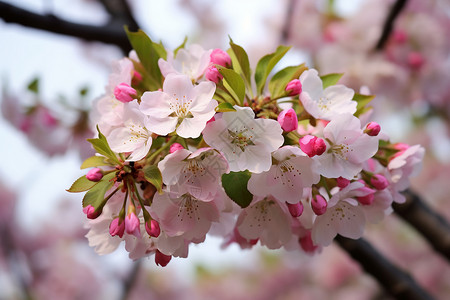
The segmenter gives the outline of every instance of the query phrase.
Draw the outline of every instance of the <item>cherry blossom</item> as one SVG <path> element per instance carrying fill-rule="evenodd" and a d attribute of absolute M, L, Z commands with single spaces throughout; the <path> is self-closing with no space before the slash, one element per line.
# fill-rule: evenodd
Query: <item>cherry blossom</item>
<path fill-rule="evenodd" d="M 163 91 L 145 92 L 141 98 L 140 111 L 149 116 L 148 129 L 160 135 L 166 135 L 174 131 L 180 136 L 186 138 L 195 138 L 199 136 L 208 121 L 212 118 L 215 113 L 214 109 L 218 104 L 216 100 L 212 99 L 215 91 L 215 84 L 211 82 L 201 82 L 199 85 L 193 86 L 189 78 L 185 75 L 170 74 L 166 78 L 163 85 Z"/>
<path fill-rule="evenodd" d="M 269 170 L 271 166 L 271 153 L 282 145 L 284 139 L 282 135 L 282 131 L 281 127 L 277 121 L 268 119 L 254 119 L 255 115 L 251 108 L 235 106 L 236 111 L 228 112 L 224 112 L 221 118 L 216 117 L 215 121 L 208 123 L 202 134 L 207 144 L 216 149 L 222 152 L 228 161 L 231 171 L 240 171 L 248 169 L 250 172 L 258 173 Z"/>

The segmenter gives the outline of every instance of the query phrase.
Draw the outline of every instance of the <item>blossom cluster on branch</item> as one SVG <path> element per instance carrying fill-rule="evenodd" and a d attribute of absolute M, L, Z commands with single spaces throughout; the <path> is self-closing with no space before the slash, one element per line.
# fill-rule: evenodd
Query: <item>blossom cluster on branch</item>
<path fill-rule="evenodd" d="M 354 239 L 362 237 L 366 222 L 378 222 L 392 211 L 391 203 L 405 201 L 400 192 L 408 187 L 410 177 L 419 171 L 424 151 L 420 145 L 392 144 L 386 134 L 380 131 L 380 125 L 369 120 L 371 109 L 368 105 L 374 96 L 359 94 L 338 82 L 342 75 L 336 73 L 320 76 L 315 69 L 309 69 L 303 64 L 286 67 L 271 75 L 276 65 L 288 51 L 289 47 L 279 46 L 276 51 L 261 58 L 253 73 L 250 67 L 248 56 L 244 49 L 230 40 L 230 48 L 226 51 L 219 49 L 204 50 L 200 45 L 181 46 L 169 52 L 159 43 L 154 43 L 143 31 L 127 32 L 133 50 L 130 55 L 116 62 L 104 95 L 95 102 L 93 120 L 97 127 L 98 137 L 89 140 L 98 154 L 83 161 L 82 169 L 92 168 L 69 188 L 70 192 L 87 192 L 83 199 L 83 211 L 87 214 L 89 243 L 100 254 L 111 253 L 123 240 L 132 260 L 155 253 L 156 264 L 165 266 L 173 256 L 187 258 L 189 245 L 203 242 L 208 234 L 224 236 L 224 246 L 235 242 L 243 248 L 250 248 L 258 242 L 270 249 L 302 250 L 311 254 L 330 244 L 337 234 Z"/>

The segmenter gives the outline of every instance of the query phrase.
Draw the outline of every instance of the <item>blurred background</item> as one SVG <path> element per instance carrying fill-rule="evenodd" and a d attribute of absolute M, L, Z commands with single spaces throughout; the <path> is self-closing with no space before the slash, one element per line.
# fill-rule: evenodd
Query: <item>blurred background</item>
<path fill-rule="evenodd" d="M 84 174 L 79 168 L 82 161 L 94 153 L 85 139 L 92 136 L 89 111 L 92 101 L 103 93 L 113 61 L 126 55 L 127 47 L 107 40 L 107 36 L 123 37 L 122 23 L 140 27 L 155 41 L 161 40 L 167 49 L 175 49 L 188 36 L 188 43 L 197 43 L 206 48 L 228 48 L 229 37 L 246 49 L 254 67 L 260 58 L 282 44 L 294 46 L 278 67 L 306 62 L 307 66 L 319 69 L 319 73 L 346 72 L 341 82 L 354 89 L 375 94 L 373 119 L 379 122 L 392 141 L 423 145 L 427 150 L 422 173 L 412 181 L 412 187 L 431 207 L 450 220 L 450 70 L 450 3 L 445 0 L 426 1 L 360 0 L 323 1 L 301 0 L 229 0 L 225 1 L 191 0 L 158 1 L 144 0 L 0 0 L 0 68 L 1 104 L 0 135 L 0 299 L 378 299 L 389 297 L 371 276 L 367 274 L 337 245 L 332 245 L 316 256 L 284 251 L 269 251 L 259 247 L 241 251 L 235 244 L 222 250 L 220 240 L 208 236 L 204 244 L 191 246 L 188 260 L 174 258 L 165 269 L 155 266 L 153 257 L 132 263 L 123 248 L 108 256 L 99 256 L 88 246 L 83 225 L 85 217 L 81 210 L 81 195 L 65 192 L 75 179 Z M 367 229 L 365 237 L 387 257 L 409 273 L 436 299 L 447 299 L 450 294 L 450 266 L 443 256 L 435 253 L 415 230 L 394 214 Z M 381 38 L 386 21 L 397 2 L 404 2 L 388 36 Z M 46 20 L 64 32 L 65 25 L 80 29 L 59 34 L 34 28 L 44 26 Z M 100 31 L 95 38 L 72 37 L 85 29 Z M 33 23 L 35 14 L 42 17 Z"/>

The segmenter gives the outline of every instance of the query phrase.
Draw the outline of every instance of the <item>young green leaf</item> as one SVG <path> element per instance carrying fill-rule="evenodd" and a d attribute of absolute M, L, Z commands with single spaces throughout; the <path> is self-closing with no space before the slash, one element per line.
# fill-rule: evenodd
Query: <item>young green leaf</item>
<path fill-rule="evenodd" d="M 110 180 L 115 176 L 115 173 L 113 172 L 104 176 L 101 181 L 100 181 L 88 191 L 85 195 L 83 199 L 83 207 L 85 207 L 89 205 L 91 205 L 96 209 L 100 207 L 105 197 L 105 193 L 112 187 L 114 183 Z"/>
<path fill-rule="evenodd" d="M 291 47 L 279 46 L 274 53 L 267 55 L 260 59 L 258 63 L 255 71 L 255 75 L 256 89 L 258 94 L 261 95 L 264 89 L 267 78 L 274 67 L 281 59 L 287 52 Z"/>
<path fill-rule="evenodd" d="M 102 166 L 110 165 L 107 161 L 106 163 L 106 158 L 103 156 L 94 156 L 87 158 L 82 164 L 79 169 L 84 169 L 86 168 Z"/>
<path fill-rule="evenodd" d="M 153 185 L 154 185 L 158 192 L 162 194 L 162 185 L 163 187 L 162 175 L 159 169 L 156 165 L 149 165 L 144 168 L 144 175 L 145 179 Z"/>
<path fill-rule="evenodd" d="M 357 93 L 354 94 L 353 100 L 357 102 L 357 110 L 355 114 L 357 117 L 366 112 L 371 109 L 367 105 L 376 97 L 373 95 L 364 95 Z"/>
<path fill-rule="evenodd" d="M 186 37 L 184 39 L 183 43 L 174 50 L 174 55 L 175 57 L 180 49 L 184 49 L 188 39 L 186 35 Z"/>
<path fill-rule="evenodd" d="M 245 95 L 245 85 L 243 80 L 241 76 L 233 70 L 221 67 L 218 67 L 218 71 L 224 76 L 223 81 L 224 85 L 230 93 L 233 95 L 237 103 L 242 106 L 243 104 L 244 99 Z M 234 95 L 233 94 L 233 93 L 230 92 L 234 92 Z"/>
<path fill-rule="evenodd" d="M 110 148 L 107 141 L 105 136 L 102 134 L 97 125 L 98 135 L 99 137 L 95 139 L 87 139 L 87 141 L 91 143 L 96 151 L 100 154 L 103 155 L 108 158 L 115 163 L 119 164 L 120 163 L 116 155 Z"/>
<path fill-rule="evenodd" d="M 36 94 L 38 94 L 39 90 L 39 78 L 37 77 L 35 78 L 28 84 L 27 89 L 32 92 Z"/>
<path fill-rule="evenodd" d="M 221 103 L 216 107 L 215 111 L 218 112 L 225 112 L 236 111 L 232 104 L 228 103 Z"/>
<path fill-rule="evenodd" d="M 84 192 L 90 189 L 98 183 L 98 182 L 91 181 L 86 178 L 86 175 L 83 175 L 74 182 L 69 189 L 65 190 L 72 193 Z"/>
<path fill-rule="evenodd" d="M 328 74 L 321 76 L 320 77 L 323 83 L 323 89 L 336 84 L 344 74 L 342 73 L 331 73 L 329 74 Z"/>
<path fill-rule="evenodd" d="M 236 203 L 243 208 L 247 207 L 251 202 L 254 196 L 249 192 L 247 188 L 247 184 L 252 174 L 248 171 L 242 171 L 240 172 L 231 172 L 227 174 L 222 174 L 222 185 L 227 195 Z"/>
<path fill-rule="evenodd" d="M 308 69 L 303 64 L 296 66 L 290 66 L 283 69 L 277 72 L 272 78 L 269 83 L 268 88 L 272 98 L 277 98 L 281 97 L 286 94 L 285 90 L 286 86 L 290 81 L 294 79 L 298 79 L 302 72 Z"/>
<path fill-rule="evenodd" d="M 231 48 L 227 51 L 230 56 L 232 60 L 233 69 L 239 74 L 241 74 L 247 83 L 248 87 L 251 87 L 251 83 L 250 76 L 251 74 L 249 61 L 248 56 L 245 50 L 240 46 L 234 43 L 230 37 L 230 46 Z"/>

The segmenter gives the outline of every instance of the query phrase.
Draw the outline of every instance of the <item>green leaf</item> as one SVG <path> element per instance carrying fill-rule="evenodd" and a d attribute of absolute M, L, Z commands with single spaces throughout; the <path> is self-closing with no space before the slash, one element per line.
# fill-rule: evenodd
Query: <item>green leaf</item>
<path fill-rule="evenodd" d="M 222 174 L 222 185 L 227 195 L 236 203 L 243 208 L 247 207 L 251 202 L 254 196 L 249 192 L 247 188 L 247 184 L 252 174 L 247 170 L 246 171 L 236 172 L 231 172 L 227 174 Z"/>
<path fill-rule="evenodd" d="M 106 158 L 102 156 L 94 156 L 87 158 L 82 164 L 79 169 L 83 169 L 93 167 L 103 166 L 110 165 L 107 161 L 106 163 Z"/>
<path fill-rule="evenodd" d="M 175 57 L 180 49 L 184 49 L 188 39 L 186 35 L 186 37 L 184 39 L 183 43 L 174 50 L 174 55 Z"/>
<path fill-rule="evenodd" d="M 100 154 L 110 159 L 114 162 L 118 164 L 120 163 L 116 156 L 116 155 L 110 148 L 107 141 L 105 136 L 102 134 L 97 125 L 98 135 L 99 137 L 95 139 L 87 139 L 87 141 L 91 143 L 96 151 Z"/>
<path fill-rule="evenodd" d="M 357 93 L 354 94 L 353 100 L 357 102 L 357 110 L 355 114 L 357 117 L 371 109 L 371 108 L 367 106 L 375 97 L 375 95 L 364 95 Z"/>
<path fill-rule="evenodd" d="M 35 78 L 28 84 L 27 89 L 32 92 L 36 94 L 38 94 L 39 90 L 39 78 L 37 77 Z"/>
<path fill-rule="evenodd" d="M 321 78 L 323 85 L 323 89 L 336 84 L 344 74 L 342 73 L 331 73 L 319 77 Z"/>
<path fill-rule="evenodd" d="M 250 76 L 251 74 L 249 61 L 248 56 L 245 50 L 240 46 L 234 43 L 230 37 L 230 46 L 231 48 L 227 51 L 230 56 L 232 61 L 233 69 L 239 74 L 241 74 L 246 81 L 249 87 L 251 87 L 251 83 Z"/>
<path fill-rule="evenodd" d="M 142 30 L 135 32 L 130 32 L 127 26 L 125 26 L 125 30 L 129 40 L 132 46 L 136 52 L 145 70 L 151 79 L 152 83 L 152 89 L 155 85 L 156 89 L 161 88 L 162 79 L 162 75 L 159 68 L 158 63 L 159 58 L 164 57 L 165 53 L 164 47 L 162 45 L 154 43 Z"/>
<path fill-rule="evenodd" d="M 83 207 L 85 207 L 89 205 L 91 205 L 96 209 L 103 205 L 102 204 L 105 197 L 105 193 L 112 187 L 114 183 L 111 179 L 115 177 L 115 171 L 104 176 L 101 181 L 100 181 L 88 191 L 85 195 L 83 199 Z"/>
<path fill-rule="evenodd" d="M 245 95 L 245 85 L 243 80 L 241 76 L 233 70 L 225 68 L 218 66 L 218 70 L 223 76 L 223 82 L 225 87 L 231 94 L 238 104 L 242 106 Z"/>
<path fill-rule="evenodd" d="M 98 183 L 99 182 L 94 182 L 87 179 L 85 175 L 83 175 L 74 182 L 70 188 L 65 191 L 67 191 L 73 193 L 83 192 L 88 190 L 90 189 Z"/>
<path fill-rule="evenodd" d="M 215 110 L 217 112 L 225 112 L 236 111 L 236 110 L 233 106 L 232 104 L 228 103 L 222 103 L 218 105 Z"/>
<path fill-rule="evenodd" d="M 260 59 L 257 65 L 255 72 L 255 80 L 258 94 L 262 94 L 267 78 L 274 67 L 284 56 L 291 47 L 283 46 L 279 46 L 274 53 L 267 55 Z"/>
<path fill-rule="evenodd" d="M 146 180 L 152 184 L 156 188 L 159 193 L 162 193 L 162 185 L 163 187 L 162 175 L 159 169 L 156 165 L 149 165 L 144 168 L 144 176 Z"/>
<path fill-rule="evenodd" d="M 283 69 L 276 73 L 272 78 L 269 83 L 268 88 L 272 98 L 277 98 L 281 97 L 286 94 L 285 89 L 287 85 L 290 81 L 294 79 L 298 79 L 303 71 L 307 70 L 304 64 L 296 66 L 290 66 Z"/>

